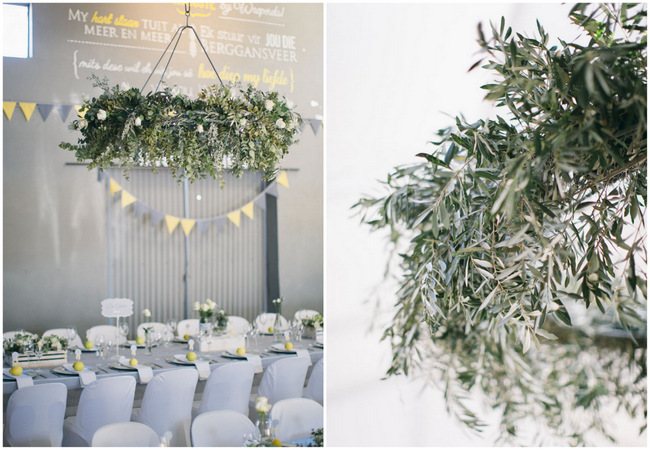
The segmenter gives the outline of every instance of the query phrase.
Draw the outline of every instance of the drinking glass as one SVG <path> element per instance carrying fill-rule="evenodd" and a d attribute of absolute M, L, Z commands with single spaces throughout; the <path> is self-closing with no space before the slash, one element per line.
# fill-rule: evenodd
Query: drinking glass
<path fill-rule="evenodd" d="M 175 319 L 170 319 L 167 323 L 167 325 L 173 334 L 175 332 L 177 328 L 177 323 Z"/>
<path fill-rule="evenodd" d="M 73 346 L 73 342 L 77 336 L 78 335 L 75 327 L 73 326 L 67 328 L 68 345 L 71 349 Z"/>
<path fill-rule="evenodd" d="M 97 356 L 99 356 L 102 360 L 105 358 L 104 351 L 105 335 L 101 334 L 96 337 L 95 347 L 96 345 L 97 352 Z"/>
<path fill-rule="evenodd" d="M 27 342 L 24 347 L 24 352 L 27 357 L 31 360 L 35 357 L 34 344 L 33 342 Z M 34 369 L 25 369 L 24 371 L 27 373 L 35 373 Z"/>
<path fill-rule="evenodd" d="M 129 327 L 128 323 L 124 322 L 122 323 L 121 323 L 119 327 L 120 334 L 124 339 L 122 340 L 126 341 L 129 331 Z"/>
<path fill-rule="evenodd" d="M 106 353 L 107 357 L 110 353 L 111 349 L 113 345 L 113 340 L 112 338 L 108 338 L 105 343 Z"/>
<path fill-rule="evenodd" d="M 43 350 L 42 346 L 37 343 L 34 348 L 34 353 L 37 359 L 37 365 L 36 372 L 37 374 L 41 374 L 43 372 L 40 367 L 40 362 L 41 358 L 43 355 Z"/>

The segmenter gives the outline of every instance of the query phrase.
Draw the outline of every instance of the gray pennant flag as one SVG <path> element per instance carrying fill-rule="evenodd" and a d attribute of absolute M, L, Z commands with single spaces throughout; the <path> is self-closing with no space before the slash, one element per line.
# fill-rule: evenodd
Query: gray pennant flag
<path fill-rule="evenodd" d="M 314 133 L 314 134 L 318 134 L 318 130 L 320 129 L 322 121 L 317 119 L 308 119 L 311 127 Z"/>
<path fill-rule="evenodd" d="M 165 215 L 161 212 L 156 210 L 151 209 L 150 212 L 150 218 L 152 226 L 156 226 L 163 220 L 164 216 Z"/>
<path fill-rule="evenodd" d="M 260 209 L 265 210 L 266 208 L 266 197 L 265 193 L 259 196 L 254 200 L 254 204 L 258 206 Z"/>
<path fill-rule="evenodd" d="M 47 118 L 50 114 L 55 105 L 52 104 L 37 104 L 37 107 L 41 116 L 43 121 L 46 121 Z"/>
<path fill-rule="evenodd" d="M 218 218 L 212 220 L 212 221 L 216 226 L 219 233 L 220 233 L 223 231 L 225 222 L 225 217 L 220 217 Z"/>
<path fill-rule="evenodd" d="M 150 207 L 144 203 L 137 200 L 136 199 L 134 210 L 135 217 L 139 217 L 141 215 L 150 211 Z"/>
<path fill-rule="evenodd" d="M 299 133 L 302 133 L 304 130 L 306 126 L 306 124 L 304 121 L 300 123 L 298 127 L 299 131 Z"/>
<path fill-rule="evenodd" d="M 267 188 L 266 193 L 273 196 L 277 198 L 278 196 L 278 191 L 277 182 L 274 182 Z"/>
<path fill-rule="evenodd" d="M 105 181 L 109 179 L 110 177 L 107 173 L 101 170 L 98 170 L 98 181 Z"/>
<path fill-rule="evenodd" d="M 196 225 L 200 231 L 201 235 L 205 234 L 209 228 L 211 222 L 212 221 L 203 219 L 199 219 L 196 221 Z"/>
<path fill-rule="evenodd" d="M 72 105 L 63 104 L 59 105 L 58 110 L 60 116 L 63 122 L 66 122 L 68 117 L 70 113 L 73 108 L 73 105 Z"/>

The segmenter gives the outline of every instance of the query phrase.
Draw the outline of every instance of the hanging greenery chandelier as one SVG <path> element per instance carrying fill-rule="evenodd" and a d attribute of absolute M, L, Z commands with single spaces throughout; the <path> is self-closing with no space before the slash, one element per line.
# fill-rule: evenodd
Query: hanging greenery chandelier
<path fill-rule="evenodd" d="M 168 167 L 175 178 L 187 178 L 190 182 L 210 176 L 222 179 L 223 171 L 228 170 L 238 178 L 245 170 L 262 171 L 265 180 L 273 179 L 279 168 L 279 162 L 288 152 L 288 148 L 297 141 L 302 119 L 278 92 L 265 92 L 250 86 L 244 88 L 240 84 L 224 85 L 197 34 L 194 28 L 189 25 L 189 5 L 185 5 L 186 24 L 178 29 L 141 90 L 123 85 L 110 87 L 107 80 L 93 76 L 94 86 L 104 89 L 100 96 L 85 100 L 79 117 L 70 124 L 69 129 L 80 131 L 82 135 L 76 144 L 61 142 L 60 148 L 74 151 L 78 161 L 89 163 L 89 169 L 123 166 L 125 170 L 136 165 L 150 167 L 155 174 L 159 166 Z M 220 82 L 201 91 L 194 100 L 169 88 L 157 91 L 182 34 L 187 29 L 192 30 Z M 173 42 L 174 46 L 155 90 L 145 95 L 141 93 Z"/>

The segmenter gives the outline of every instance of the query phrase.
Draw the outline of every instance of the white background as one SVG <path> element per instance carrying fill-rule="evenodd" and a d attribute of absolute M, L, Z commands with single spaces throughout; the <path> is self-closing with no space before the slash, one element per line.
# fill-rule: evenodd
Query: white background
<path fill-rule="evenodd" d="M 454 123 L 452 117 L 462 113 L 469 122 L 494 114 L 492 105 L 484 100 L 481 85 L 492 81 L 491 74 L 484 70 L 466 71 L 478 59 L 477 24 L 482 21 L 486 37 L 490 32 L 490 20 L 498 26 L 502 14 L 513 30 L 532 37 L 537 34 L 536 18 L 552 36 L 559 36 L 566 41 L 575 41 L 579 33 L 567 17 L 570 6 L 557 4 L 365 4 L 330 4 L 326 5 L 326 239 L 327 399 L 326 408 L 327 444 L 334 446 L 486 446 L 494 444 L 495 428 L 491 428 L 480 437 L 469 434 L 447 415 L 441 391 L 421 390 L 422 382 L 401 377 L 382 380 L 390 361 L 390 349 L 387 343 L 379 343 L 383 325 L 390 320 L 395 288 L 381 283 L 389 251 L 384 234 L 369 232 L 350 208 L 365 194 L 380 194 L 382 190 L 378 180 L 384 180 L 393 166 L 417 162 L 416 153 L 432 151 L 434 147 L 426 142 L 433 139 L 437 130 Z M 621 419 L 619 426 L 620 445 L 645 445 L 646 436 L 638 437 L 638 426 Z"/>

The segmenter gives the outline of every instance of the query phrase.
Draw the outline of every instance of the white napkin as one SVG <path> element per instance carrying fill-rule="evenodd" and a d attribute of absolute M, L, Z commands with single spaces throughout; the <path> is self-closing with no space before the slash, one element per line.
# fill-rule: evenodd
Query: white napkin
<path fill-rule="evenodd" d="M 32 378 L 26 375 L 23 375 L 15 376 L 8 371 L 11 369 L 4 369 L 3 372 L 6 377 L 15 379 L 17 384 L 17 388 L 19 389 L 28 386 L 33 386 L 34 383 Z"/>
<path fill-rule="evenodd" d="M 86 368 L 81 371 L 76 371 L 73 366 L 73 364 L 64 364 L 63 367 L 68 371 L 79 375 L 80 385 L 83 387 L 95 381 L 96 381 L 96 374 Z"/>
<path fill-rule="evenodd" d="M 140 384 L 147 384 L 153 377 L 153 372 L 151 367 L 140 364 L 134 367 L 137 369 L 140 381 Z M 130 367 L 130 360 L 120 356 L 119 363 L 125 366 Z"/>
<path fill-rule="evenodd" d="M 263 368 L 260 355 L 258 355 L 246 354 L 245 356 L 248 362 L 252 363 L 254 365 L 255 369 L 255 373 L 261 373 L 263 372 Z"/>
<path fill-rule="evenodd" d="M 297 357 L 302 357 L 307 358 L 308 362 L 309 360 L 309 365 L 311 365 L 311 357 L 310 359 L 309 353 L 307 349 L 294 349 L 294 350 L 296 353 Z"/>
<path fill-rule="evenodd" d="M 193 362 L 196 367 L 199 374 L 199 379 L 204 380 L 210 377 L 211 371 L 208 361 L 203 361 L 195 360 Z"/>

